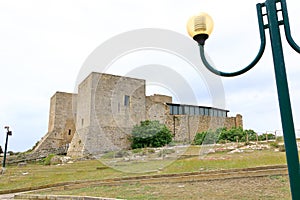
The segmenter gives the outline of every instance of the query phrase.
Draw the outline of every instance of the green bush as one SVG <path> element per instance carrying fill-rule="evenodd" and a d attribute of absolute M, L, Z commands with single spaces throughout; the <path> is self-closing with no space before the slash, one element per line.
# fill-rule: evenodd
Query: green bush
<path fill-rule="evenodd" d="M 251 141 L 256 141 L 256 137 L 257 133 L 253 130 L 249 129 L 250 130 L 244 130 L 244 134 L 246 135 L 246 138 L 248 134 L 248 142 Z"/>
<path fill-rule="evenodd" d="M 145 121 L 141 121 L 139 125 L 134 126 L 134 127 L 131 134 L 130 140 L 132 149 L 150 147 L 160 147 L 164 146 L 172 141 L 172 137 L 173 137 L 170 130 L 163 124 L 159 123 L 159 121 L 153 121 L 147 120 Z"/>
<path fill-rule="evenodd" d="M 198 145 L 206 144 L 223 143 L 221 144 L 228 142 L 235 142 L 237 141 L 242 142 L 249 143 L 249 141 L 256 141 L 256 133 L 252 130 L 244 130 L 240 127 L 234 127 L 232 128 L 227 130 L 227 128 L 220 128 L 215 131 L 211 131 L 211 130 L 196 134 L 194 140 L 193 139 L 193 144 Z M 247 142 L 247 138 L 248 136 L 248 140 Z"/>
<path fill-rule="evenodd" d="M 198 145 L 202 145 L 203 142 L 206 135 L 206 132 L 201 132 L 203 133 L 198 133 L 196 134 L 194 139 L 193 144 Z"/>
<path fill-rule="evenodd" d="M 271 142 L 270 145 L 270 147 L 277 148 L 279 148 L 279 146 L 278 142 Z"/>
<path fill-rule="evenodd" d="M 261 134 L 263 135 L 259 135 L 258 138 L 259 141 L 263 141 L 267 140 L 268 137 L 268 140 L 274 140 L 275 139 L 275 135 L 273 134 Z"/>
<path fill-rule="evenodd" d="M 45 158 L 44 159 L 43 164 L 46 165 L 50 165 L 51 163 L 51 159 L 56 155 L 54 154 L 50 154 Z"/>

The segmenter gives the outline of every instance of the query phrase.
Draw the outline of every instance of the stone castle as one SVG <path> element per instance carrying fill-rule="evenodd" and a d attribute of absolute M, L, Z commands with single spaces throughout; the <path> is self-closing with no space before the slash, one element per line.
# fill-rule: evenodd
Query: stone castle
<path fill-rule="evenodd" d="M 134 125 L 138 124 L 144 120 L 158 120 L 166 125 L 173 133 L 175 141 L 186 142 L 191 142 L 197 132 L 205 131 L 210 129 L 214 130 L 220 127 L 243 127 L 242 116 L 238 114 L 236 117 L 228 117 L 228 110 L 210 107 L 192 105 L 176 104 L 172 103 L 172 97 L 168 96 L 155 94 L 151 96 L 146 96 L 146 80 L 93 72 L 88 77 L 79 84 L 77 94 L 61 92 L 56 92 L 52 97 L 50 103 L 50 107 L 48 131 L 35 148 L 35 151 L 48 150 L 62 148 L 66 148 L 68 156 L 81 156 L 93 154 L 97 154 L 109 151 L 124 149 L 128 149 L 130 145 L 128 138 Z"/>

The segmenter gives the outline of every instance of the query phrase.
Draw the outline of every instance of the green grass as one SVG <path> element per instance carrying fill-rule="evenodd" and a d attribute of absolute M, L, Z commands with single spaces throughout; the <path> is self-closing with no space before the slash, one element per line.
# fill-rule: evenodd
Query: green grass
<path fill-rule="evenodd" d="M 104 166 L 97 160 L 91 160 L 89 161 L 82 161 L 71 164 L 62 165 L 58 166 L 56 165 L 46 166 L 39 164 L 28 164 L 26 167 L 8 166 L 6 170 L 5 174 L 0 176 L 0 191 L 5 190 L 21 188 L 25 188 L 44 185 L 71 181 L 84 180 L 95 180 L 107 178 L 121 177 L 125 175 L 121 173 L 110 168 L 99 170 L 95 168 Z"/>
<path fill-rule="evenodd" d="M 133 174 L 135 173 L 126 173 L 113 169 L 114 168 L 98 169 L 104 166 L 99 160 L 90 160 L 88 161 L 80 161 L 68 164 L 58 166 L 56 165 L 45 166 L 40 164 L 29 164 L 24 167 L 8 166 L 5 174 L 0 176 L 0 191 L 12 189 L 23 188 L 73 181 L 92 180 L 99 180 L 109 178 L 123 177 L 143 175 L 146 173 Z M 127 162 L 125 167 L 134 171 L 136 169 L 142 169 L 149 165 L 155 166 L 159 168 L 159 171 L 151 174 L 159 173 L 162 174 L 172 173 L 191 172 L 203 170 L 211 170 L 237 168 L 242 168 L 269 165 L 286 164 L 285 153 L 281 152 L 275 152 L 271 150 L 265 150 L 263 151 L 256 151 L 245 153 L 238 153 L 234 154 L 220 153 L 209 154 L 203 157 L 195 156 L 178 159 L 173 162 L 169 162 L 168 160 L 157 161 L 153 161 L 149 163 L 133 163 Z M 193 147 L 186 152 L 187 155 L 195 155 L 193 151 L 199 152 L 199 147 Z"/>
<path fill-rule="evenodd" d="M 71 195 L 86 196 L 107 197 L 123 199 L 156 199 L 161 199 L 161 193 L 154 191 L 157 190 L 157 185 L 145 185 L 137 183 L 135 184 L 129 184 L 125 183 L 121 185 L 116 187 L 114 186 L 98 186 L 78 189 L 66 191 L 61 191 L 41 192 L 38 194 L 42 194 L 47 195 L 50 193 L 56 195 Z"/>
<path fill-rule="evenodd" d="M 271 150 L 265 150 L 263 151 L 256 151 L 245 153 L 228 154 L 223 152 L 219 153 L 209 154 L 203 157 L 197 157 L 197 160 L 195 157 L 184 159 L 180 159 L 173 163 L 164 170 L 164 173 L 177 173 L 190 171 L 189 172 L 204 170 L 229 169 L 236 168 L 243 168 L 260 166 L 269 165 L 286 164 L 285 153 L 281 152 L 275 152 Z"/>
<path fill-rule="evenodd" d="M 173 199 L 171 200 L 194 199 L 234 199 L 236 200 L 269 199 L 287 200 L 291 198 L 289 190 L 288 177 L 286 176 L 273 176 L 269 177 L 262 177 L 220 180 L 202 182 L 180 183 L 141 184 L 129 184 L 125 183 L 117 186 L 97 186 L 61 191 L 47 191 L 41 192 L 38 194 L 50 195 L 65 195 L 88 196 L 107 197 L 125 199 L 134 199 L 147 200 L 151 199 L 156 200 L 166 200 Z"/>

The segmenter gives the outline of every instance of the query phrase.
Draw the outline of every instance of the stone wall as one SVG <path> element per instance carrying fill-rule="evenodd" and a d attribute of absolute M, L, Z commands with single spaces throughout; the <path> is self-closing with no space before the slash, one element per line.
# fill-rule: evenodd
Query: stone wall
<path fill-rule="evenodd" d="M 152 120 L 157 120 L 161 123 L 166 124 L 169 129 L 170 129 L 174 136 L 174 140 L 182 142 L 189 142 L 193 141 L 194 137 L 195 137 L 196 133 L 205 131 L 210 130 L 215 130 L 218 128 L 225 127 L 229 128 L 236 127 L 243 127 L 242 117 L 239 113 L 236 117 L 214 117 L 210 116 L 188 115 L 170 115 L 170 111 L 169 106 L 165 103 L 171 103 L 172 98 L 161 97 L 158 95 L 154 98 L 151 96 L 146 98 L 146 108 L 147 112 L 146 115 L 147 119 Z M 168 100 L 168 102 L 163 102 L 164 100 Z"/>
<path fill-rule="evenodd" d="M 76 130 L 74 120 L 74 114 L 73 103 L 77 104 L 76 103 L 76 94 L 61 92 L 57 92 L 51 97 L 50 104 L 49 121 L 47 134 L 45 135 L 34 150 L 37 151 L 60 148 L 64 146 L 68 146 L 72 139 Z"/>
<path fill-rule="evenodd" d="M 172 103 L 172 97 L 158 94 L 146 97 L 145 94 L 145 80 L 99 73 L 92 72 L 78 87 L 78 95 L 74 94 L 62 92 L 56 92 L 51 99 L 49 117 L 48 133 L 44 136 L 34 151 L 48 150 L 68 147 L 68 155 L 73 156 L 81 156 L 91 154 L 96 154 L 114 150 L 126 149 L 130 147 L 128 138 L 133 127 L 144 120 L 157 120 L 167 125 L 174 135 L 175 141 L 191 142 L 197 132 L 205 131 L 210 129 L 214 130 L 220 127 L 243 127 L 243 123 L 242 116 L 238 114 L 236 117 L 217 117 L 193 115 L 170 115 L 170 110 L 167 103 Z"/>
<path fill-rule="evenodd" d="M 68 151 L 68 155 L 76 156 L 80 156 L 83 154 L 95 154 L 107 151 L 124 149 L 129 147 L 128 137 L 134 125 L 139 124 L 141 120 L 145 120 L 145 104 L 146 100 L 145 93 L 145 80 L 131 78 L 105 74 L 96 73 L 92 73 L 79 85 L 77 103 L 77 118 L 76 122 L 77 132 L 72 142 Z"/>
<path fill-rule="evenodd" d="M 157 103 L 172 103 L 172 97 L 170 96 L 158 94 L 155 94 L 153 95 L 145 97 L 147 98 L 147 100 Z"/>
<path fill-rule="evenodd" d="M 169 113 L 168 106 L 167 107 L 166 103 L 171 103 L 172 101 L 172 97 L 167 96 L 163 95 L 157 95 L 157 94 L 155 95 L 146 97 L 146 119 L 151 120 L 157 120 L 161 123 L 165 123 L 166 121 L 166 119 Z"/>
<path fill-rule="evenodd" d="M 237 117 L 221 117 L 201 116 L 179 115 L 167 115 L 165 123 L 169 129 L 170 129 L 174 136 L 174 140 L 177 141 L 189 142 L 193 141 L 194 137 L 195 137 L 196 133 L 205 131 L 210 130 L 215 130 L 219 128 L 225 127 L 229 128 L 236 127 L 243 127 L 242 124 L 237 124 L 236 120 L 238 119 L 236 118 L 241 118 L 241 115 L 237 115 Z"/>

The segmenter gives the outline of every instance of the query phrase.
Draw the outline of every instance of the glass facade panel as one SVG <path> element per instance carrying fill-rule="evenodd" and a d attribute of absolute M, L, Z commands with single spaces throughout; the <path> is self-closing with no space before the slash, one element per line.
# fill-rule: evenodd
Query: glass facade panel
<path fill-rule="evenodd" d="M 209 111 L 208 108 L 204 108 L 204 115 L 208 116 L 209 115 Z"/>
<path fill-rule="evenodd" d="M 181 115 L 185 114 L 183 112 L 183 107 L 181 106 L 179 106 L 179 113 L 177 114 Z"/>
<path fill-rule="evenodd" d="M 189 106 L 184 106 L 184 114 L 187 114 L 188 116 L 189 112 Z"/>
<path fill-rule="evenodd" d="M 208 113 L 209 116 L 213 116 L 213 110 L 211 109 L 209 109 L 209 115 Z"/>
<path fill-rule="evenodd" d="M 169 106 L 170 114 L 173 115 L 174 114 L 173 110 L 173 106 L 171 105 L 167 105 Z"/>
<path fill-rule="evenodd" d="M 213 116 L 218 116 L 218 111 L 214 109 L 213 110 Z"/>
<path fill-rule="evenodd" d="M 195 107 L 195 115 L 200 115 L 200 108 L 199 107 Z"/>
<path fill-rule="evenodd" d="M 195 107 L 194 106 L 190 106 L 189 109 L 190 116 L 191 115 L 195 115 Z"/>
<path fill-rule="evenodd" d="M 177 115 L 179 114 L 179 106 L 174 106 L 173 109 L 174 114 Z"/>
<path fill-rule="evenodd" d="M 207 116 L 226 117 L 227 117 L 227 111 L 223 110 L 216 109 L 212 108 L 201 107 L 197 106 L 181 105 L 175 104 L 177 105 L 169 104 L 168 105 L 170 110 L 170 114 L 173 115 L 199 115 L 203 116 L 203 115 Z M 124 98 L 126 99 L 124 103 L 125 105 L 129 105 L 130 103 L 130 98 L 129 96 Z"/>
<path fill-rule="evenodd" d="M 204 108 L 200 107 L 199 110 L 200 108 L 200 115 L 204 115 Z"/>

